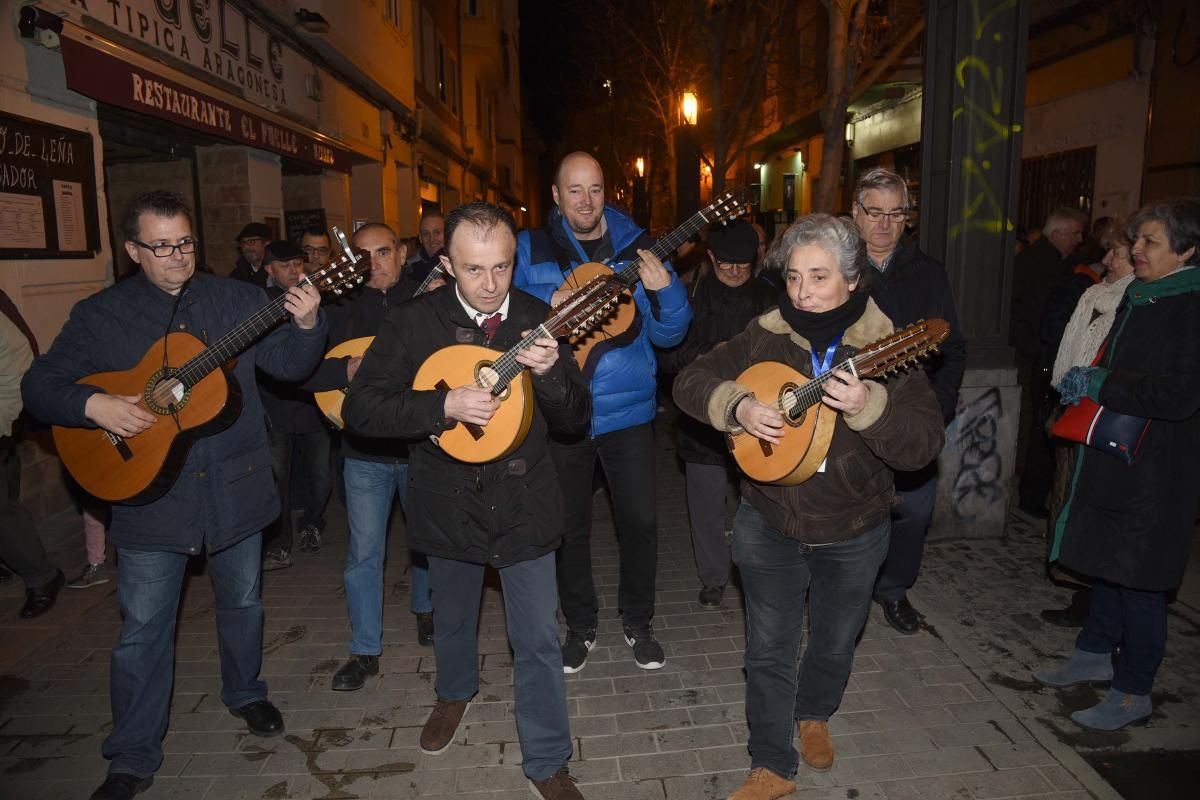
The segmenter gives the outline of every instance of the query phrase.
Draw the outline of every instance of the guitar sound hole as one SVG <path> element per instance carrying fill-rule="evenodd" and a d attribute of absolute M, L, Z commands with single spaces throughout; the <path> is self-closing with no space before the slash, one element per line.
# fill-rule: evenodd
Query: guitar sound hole
<path fill-rule="evenodd" d="M 186 405 L 190 397 L 190 390 L 179 380 L 169 375 L 164 377 L 162 369 L 151 380 L 148 390 L 144 394 L 144 400 L 151 411 L 160 415 L 167 415 L 172 413 L 172 409 L 177 412 Z"/>
<path fill-rule="evenodd" d="M 499 374 L 493 367 L 491 362 L 481 362 L 476 366 L 475 373 L 475 377 L 477 385 L 483 388 L 494 390 L 501 379 Z M 507 385 L 496 396 L 502 401 L 508 398 L 510 389 Z"/>
<path fill-rule="evenodd" d="M 807 413 L 807 409 L 798 408 L 799 402 L 796 395 L 798 384 L 789 383 L 782 386 L 779 395 L 779 406 L 784 411 L 783 416 L 785 423 L 793 427 L 798 427 L 802 425 Z"/>

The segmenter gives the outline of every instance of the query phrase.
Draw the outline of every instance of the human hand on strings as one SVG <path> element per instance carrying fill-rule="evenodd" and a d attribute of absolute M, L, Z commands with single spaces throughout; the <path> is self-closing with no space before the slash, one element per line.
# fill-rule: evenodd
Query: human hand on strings
<path fill-rule="evenodd" d="M 446 418 L 462 422 L 485 426 L 500 407 L 500 400 L 489 390 L 472 385 L 455 388 L 446 394 L 443 412 Z"/>
<path fill-rule="evenodd" d="M 650 250 L 637 250 L 641 263 L 639 270 L 639 276 L 643 285 L 646 290 L 657 291 L 665 288 L 671 284 L 671 274 L 657 257 Z"/>
<path fill-rule="evenodd" d="M 839 369 L 835 369 L 830 371 L 830 379 L 823 382 L 822 389 L 823 393 L 822 400 L 826 405 L 851 416 L 860 413 L 866 405 L 869 397 L 869 391 L 867 385 L 851 372 Z"/>
<path fill-rule="evenodd" d="M 305 330 L 311 329 L 316 325 L 321 293 L 312 284 L 301 284 L 287 290 L 284 303 L 284 307 L 294 320 L 298 327 Z"/>
<path fill-rule="evenodd" d="M 735 410 L 735 418 L 745 431 L 758 439 L 777 445 L 781 443 L 782 439 L 784 421 L 782 414 L 779 409 L 768 405 L 752 397 L 748 396 L 739 402 Z"/>
<path fill-rule="evenodd" d="M 516 356 L 517 362 L 529 368 L 535 375 L 544 376 L 550 371 L 558 359 L 559 353 L 558 344 L 555 339 L 546 337 L 539 337 L 531 347 L 521 350 Z M 523 331 L 522 337 L 529 336 L 530 331 Z"/>
<path fill-rule="evenodd" d="M 101 392 L 91 395 L 85 403 L 85 416 L 100 427 L 116 435 L 129 438 L 151 427 L 156 420 L 156 415 L 138 405 L 141 395 L 112 395 Z"/>

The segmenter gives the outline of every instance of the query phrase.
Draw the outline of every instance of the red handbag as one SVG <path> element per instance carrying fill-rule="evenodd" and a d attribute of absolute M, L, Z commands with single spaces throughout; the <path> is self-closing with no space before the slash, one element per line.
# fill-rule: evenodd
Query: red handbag
<path fill-rule="evenodd" d="M 1150 419 L 1115 412 L 1084 396 L 1074 405 L 1068 405 L 1051 429 L 1051 435 L 1070 441 L 1086 445 L 1121 459 L 1127 464 L 1134 464 L 1151 423 Z M 1104 350 L 1103 345 L 1093 362 L 1093 367 L 1099 362 Z"/>

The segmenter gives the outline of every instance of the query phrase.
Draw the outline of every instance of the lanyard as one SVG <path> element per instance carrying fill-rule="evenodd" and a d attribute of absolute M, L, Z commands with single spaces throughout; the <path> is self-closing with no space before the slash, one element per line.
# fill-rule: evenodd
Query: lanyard
<path fill-rule="evenodd" d="M 826 373 L 831 369 L 835 352 L 841 341 L 844 335 L 844 332 L 836 337 L 826 350 L 823 359 L 819 360 L 815 352 L 810 353 L 814 379 Z"/>

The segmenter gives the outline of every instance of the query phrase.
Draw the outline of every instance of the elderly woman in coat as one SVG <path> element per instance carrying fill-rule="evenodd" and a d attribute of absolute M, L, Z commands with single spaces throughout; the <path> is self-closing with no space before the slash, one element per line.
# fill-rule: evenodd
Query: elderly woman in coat
<path fill-rule="evenodd" d="M 1052 554 L 1065 567 L 1093 579 L 1088 616 L 1067 661 L 1033 673 L 1042 684 L 1058 687 L 1111 680 L 1111 688 L 1099 705 L 1072 713 L 1074 722 L 1091 729 L 1116 730 L 1152 714 L 1151 689 L 1165 650 L 1167 632 L 1166 593 L 1181 584 L 1199 502 L 1194 480 L 1200 472 L 1200 268 L 1200 201 L 1187 199 L 1149 205 L 1138 212 L 1128 225 L 1135 278 L 1126 290 L 1098 365 L 1068 369 L 1059 384 L 1065 405 L 1086 397 L 1115 412 L 1151 419 L 1137 459 L 1134 464 L 1079 444 L 1071 490 L 1057 519 Z"/>
<path fill-rule="evenodd" d="M 853 222 L 815 213 L 795 222 L 776 244 L 771 259 L 784 265 L 785 290 L 775 307 L 752 321 L 745 330 L 684 367 L 674 383 L 674 400 L 683 411 L 721 431 L 741 430 L 765 442 L 779 444 L 786 424 L 774 397 L 757 398 L 737 379 L 752 363 L 778 361 L 809 377 L 829 371 L 822 402 L 838 412 L 825 463 L 806 482 L 785 486 L 742 480 L 740 505 L 733 521 L 733 558 L 741 573 L 747 612 L 747 719 L 750 730 L 751 774 L 729 800 L 774 800 L 792 793 L 800 756 L 812 769 L 827 770 L 835 758 L 826 723 L 840 704 L 851 669 L 856 639 L 866 620 L 876 576 L 888 548 L 894 470 L 918 470 L 938 455 L 944 438 L 940 406 L 922 370 L 914 370 L 882 383 L 833 367 L 867 345 L 893 332 L 893 325 L 868 296 L 863 246 Z M 806 616 L 810 618 L 808 648 L 800 658 L 800 644 Z M 792 744 L 798 728 L 801 754 Z"/>

